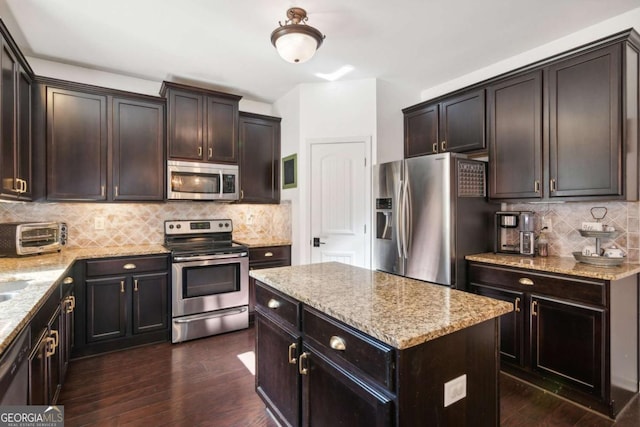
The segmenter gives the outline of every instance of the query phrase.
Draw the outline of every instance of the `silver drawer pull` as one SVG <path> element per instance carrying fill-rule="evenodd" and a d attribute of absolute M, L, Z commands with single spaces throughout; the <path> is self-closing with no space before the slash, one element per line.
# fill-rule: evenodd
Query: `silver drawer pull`
<path fill-rule="evenodd" d="M 534 284 L 534 283 L 531 279 L 527 278 L 520 278 L 519 281 L 520 284 L 525 285 L 533 286 Z"/>
<path fill-rule="evenodd" d="M 268 307 L 272 309 L 277 309 L 280 307 L 281 303 L 278 301 L 274 299 L 270 299 L 267 304 Z"/>
<path fill-rule="evenodd" d="M 330 341 L 329 343 L 331 348 L 335 350 L 342 351 L 346 350 L 346 343 L 344 339 L 340 337 L 336 336 L 331 336 Z"/>
<path fill-rule="evenodd" d="M 134 264 L 132 263 L 128 263 L 123 266 L 123 269 L 128 270 L 136 269 L 138 267 Z"/>
<path fill-rule="evenodd" d="M 297 347 L 296 343 L 292 343 L 288 348 L 288 354 L 289 364 L 293 364 L 293 365 L 297 364 L 297 359 L 295 356 L 295 351 Z"/>
<path fill-rule="evenodd" d="M 263 255 L 266 257 L 272 257 L 273 255 L 273 253 L 271 252 L 267 252 Z"/>
<path fill-rule="evenodd" d="M 74 282 L 74 281 L 73 277 L 68 276 L 63 279 L 63 284 L 73 284 Z"/>

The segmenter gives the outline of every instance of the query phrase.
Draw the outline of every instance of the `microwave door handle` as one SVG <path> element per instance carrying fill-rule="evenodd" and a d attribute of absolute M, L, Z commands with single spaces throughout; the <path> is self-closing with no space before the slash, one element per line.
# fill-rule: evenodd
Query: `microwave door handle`
<path fill-rule="evenodd" d="M 220 181 L 219 184 L 219 195 L 222 196 L 223 194 L 223 172 L 221 169 L 219 172 Z"/>

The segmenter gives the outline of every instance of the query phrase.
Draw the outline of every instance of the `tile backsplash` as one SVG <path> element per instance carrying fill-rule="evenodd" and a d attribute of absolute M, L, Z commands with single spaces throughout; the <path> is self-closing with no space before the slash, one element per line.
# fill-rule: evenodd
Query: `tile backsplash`
<path fill-rule="evenodd" d="M 278 205 L 265 205 L 231 204 L 208 202 L 181 202 L 154 203 L 0 203 L 0 222 L 25 221 L 59 221 L 68 223 L 68 248 L 80 248 L 151 244 L 162 244 L 164 238 L 163 229 L 165 220 L 174 219 L 201 219 L 230 218 L 234 225 L 233 238 L 238 239 L 264 239 L 291 240 L 291 202 L 285 201 Z M 96 229 L 96 218 L 104 218 L 104 229 Z"/>
<path fill-rule="evenodd" d="M 588 245 L 595 245 L 595 239 L 582 237 L 578 231 L 582 226 L 582 222 L 594 221 L 590 211 L 592 207 L 605 207 L 608 211 L 601 223 L 612 226 L 620 233 L 614 240 L 601 239 L 602 247 L 608 247 L 614 244 L 625 251 L 627 255 L 627 261 L 633 263 L 640 263 L 640 202 L 570 202 L 566 203 L 531 204 L 506 204 L 506 211 L 534 211 L 536 218 L 536 230 L 541 229 L 542 219 L 549 219 L 552 224 L 552 232 L 545 232 L 549 245 L 549 255 L 553 256 L 572 257 L 572 252 L 581 250 Z"/>

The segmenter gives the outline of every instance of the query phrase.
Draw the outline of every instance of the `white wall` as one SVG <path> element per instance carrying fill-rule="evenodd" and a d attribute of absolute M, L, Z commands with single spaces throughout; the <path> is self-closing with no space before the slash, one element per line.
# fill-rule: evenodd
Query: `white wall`
<path fill-rule="evenodd" d="M 420 102 L 420 97 L 418 92 L 414 88 L 410 88 L 403 85 L 383 80 L 377 80 L 376 100 L 377 106 L 377 150 L 373 151 L 376 155 L 372 160 L 372 164 L 381 163 L 403 159 L 404 155 L 404 120 L 402 109 Z"/>
<path fill-rule="evenodd" d="M 427 100 L 484 80 L 552 56 L 611 35 L 633 27 L 640 33 L 640 7 L 631 11 L 591 26 L 562 38 L 491 65 L 437 86 L 426 89 L 421 92 L 421 100 Z"/>
<path fill-rule="evenodd" d="M 143 79 L 66 64 L 56 62 L 33 57 L 27 57 L 27 60 L 36 75 L 103 87 L 154 96 L 158 96 L 162 82 L 159 82 Z M 240 111 L 252 112 L 258 114 L 273 115 L 273 110 L 272 105 L 262 102 L 241 98 L 239 105 Z"/>

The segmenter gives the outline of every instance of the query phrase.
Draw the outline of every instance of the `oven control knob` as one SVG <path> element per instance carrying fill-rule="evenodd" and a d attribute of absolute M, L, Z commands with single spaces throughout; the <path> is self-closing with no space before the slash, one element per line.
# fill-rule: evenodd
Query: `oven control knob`
<path fill-rule="evenodd" d="M 174 227 L 173 223 L 172 225 L 171 223 L 169 226 L 169 229 L 173 229 Z"/>
<path fill-rule="evenodd" d="M 225 223 L 225 227 L 228 228 L 229 228 L 229 223 Z"/>
<path fill-rule="evenodd" d="M 182 225 L 178 224 L 177 223 L 176 228 L 180 229 L 182 227 L 180 226 Z"/>
<path fill-rule="evenodd" d="M 222 228 L 223 227 L 223 223 L 219 223 L 219 227 Z"/>

